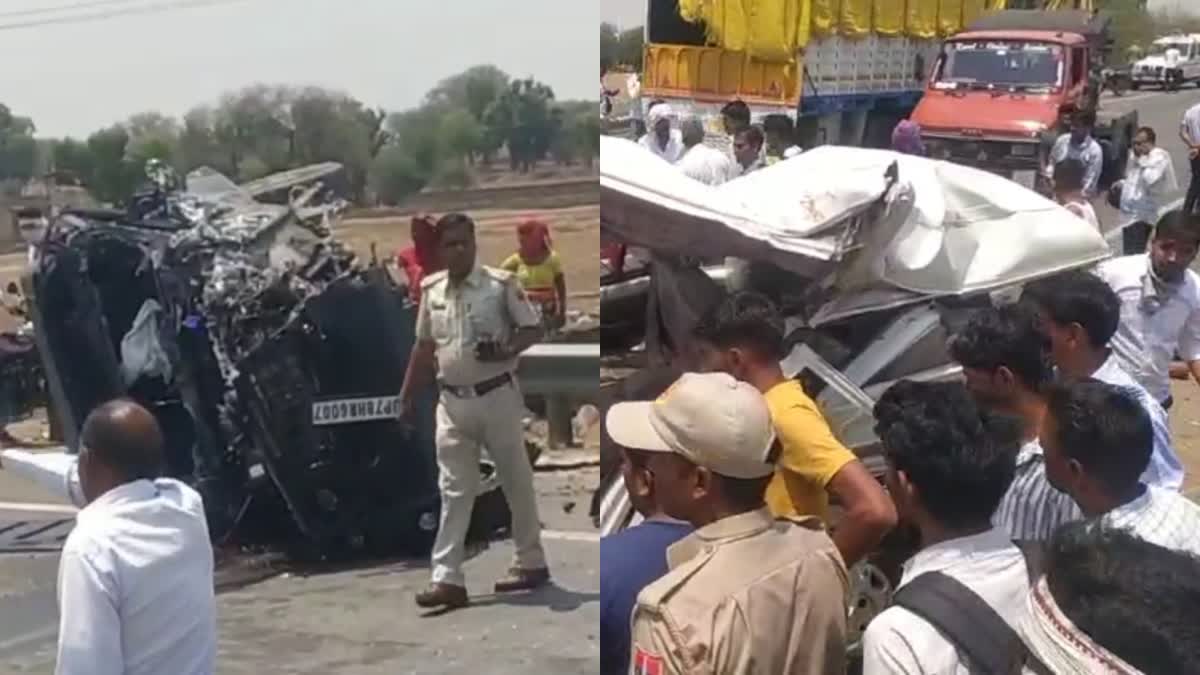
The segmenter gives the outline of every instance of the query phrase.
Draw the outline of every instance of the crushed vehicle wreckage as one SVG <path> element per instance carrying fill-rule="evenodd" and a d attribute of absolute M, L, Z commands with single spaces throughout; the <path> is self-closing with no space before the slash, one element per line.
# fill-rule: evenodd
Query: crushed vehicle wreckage
<path fill-rule="evenodd" d="M 378 261 L 362 264 L 332 233 L 333 223 L 346 204 L 320 180 L 329 171 L 294 174 L 310 183 L 288 186 L 285 204 L 264 203 L 214 170 L 198 169 L 181 182 L 162 165 L 150 165 L 151 185 L 123 210 L 66 210 L 52 221 L 40 245 L 40 256 L 26 283 L 50 395 L 62 420 L 67 449 L 77 448 L 79 430 L 88 412 L 103 402 L 123 395 L 139 401 L 154 413 L 165 432 L 168 473 L 194 484 L 204 497 L 213 540 L 284 549 L 296 558 L 313 559 L 427 550 L 437 529 L 440 509 L 433 436 L 433 391 L 427 392 L 408 421 L 398 419 L 397 394 L 415 336 L 415 306 Z M 508 507 L 486 461 L 480 468 L 486 475 L 469 536 L 482 538 L 508 526 Z"/>
<path fill-rule="evenodd" d="M 653 399 L 692 363 L 689 333 L 699 315 L 731 290 L 752 289 L 769 295 L 785 313 L 788 355 L 781 361 L 786 376 L 798 378 L 825 414 L 836 437 L 856 452 L 873 474 L 881 478 L 885 468 L 874 431 L 873 404 L 898 379 L 939 380 L 958 378 L 961 372 L 945 352 L 947 339 L 973 310 L 1013 295 L 1028 280 L 1092 264 L 1111 255 L 1096 229 L 1040 195 L 1002 177 L 955 164 L 879 150 L 823 146 L 717 187 L 702 185 L 636 145 L 620 139 L 603 138 L 601 168 L 602 284 L 602 344 L 605 354 L 600 397 L 601 412 L 618 401 Z M 852 569 L 849 625 L 853 650 L 865 625 L 888 604 L 901 564 L 915 549 L 911 534 L 899 529 L 865 562 Z M 605 429 L 601 437 L 602 476 L 593 507 L 603 536 L 637 520 L 619 475 L 617 453 Z"/>

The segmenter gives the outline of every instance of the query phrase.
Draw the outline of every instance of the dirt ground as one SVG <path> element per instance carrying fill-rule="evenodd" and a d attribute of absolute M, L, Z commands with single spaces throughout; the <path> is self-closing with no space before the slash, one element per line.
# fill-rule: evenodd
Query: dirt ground
<path fill-rule="evenodd" d="M 1175 403 L 1169 412 L 1173 444 L 1185 468 L 1184 494 L 1195 500 L 1200 501 L 1200 386 L 1193 380 L 1181 381 L 1172 381 L 1172 392 Z"/>
<path fill-rule="evenodd" d="M 550 225 L 553 246 L 561 258 L 566 276 L 570 309 L 596 314 L 599 308 L 599 205 L 586 205 L 570 208 L 535 211 L 487 210 L 469 213 L 477 223 L 478 256 L 481 263 L 496 266 L 517 249 L 516 228 L 521 221 L 531 216 L 539 217 Z M 410 243 L 409 218 L 343 219 L 336 231 L 338 238 L 350 245 L 362 256 L 369 255 L 371 243 L 375 243 L 378 256 L 391 254 Z"/>

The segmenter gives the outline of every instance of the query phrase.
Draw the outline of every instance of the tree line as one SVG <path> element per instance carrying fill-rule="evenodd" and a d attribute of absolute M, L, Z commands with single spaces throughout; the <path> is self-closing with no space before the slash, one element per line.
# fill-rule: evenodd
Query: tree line
<path fill-rule="evenodd" d="M 426 187 L 469 188 L 476 169 L 504 160 L 514 171 L 529 172 L 539 160 L 591 164 L 599 152 L 599 119 L 594 102 L 557 101 L 551 88 L 531 78 L 515 80 L 493 65 L 481 65 L 447 78 L 430 90 L 419 107 L 398 113 L 371 107 L 344 93 L 322 88 L 257 85 L 224 95 L 215 105 L 197 106 L 179 119 L 153 111 L 136 114 L 125 121 L 96 131 L 86 138 L 37 139 L 35 120 L 15 115 L 0 103 L 0 180 L 12 183 L 49 172 L 75 178 L 103 202 L 120 203 L 143 181 L 146 160 L 164 159 L 182 173 L 207 165 L 240 182 L 312 163 L 330 161 L 342 162 L 354 199 L 393 204 Z"/>

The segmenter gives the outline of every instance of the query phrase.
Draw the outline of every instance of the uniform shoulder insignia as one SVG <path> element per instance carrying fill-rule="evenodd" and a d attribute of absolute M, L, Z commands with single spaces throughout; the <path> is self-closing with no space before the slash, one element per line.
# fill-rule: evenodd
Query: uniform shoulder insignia
<path fill-rule="evenodd" d="M 420 284 L 421 288 L 427 288 L 447 278 L 448 273 L 445 269 L 425 276 L 421 280 Z"/>
<path fill-rule="evenodd" d="M 639 645 L 635 644 L 632 662 L 633 667 L 632 672 L 638 675 L 664 675 L 665 671 L 665 663 L 664 658 L 646 650 Z"/>

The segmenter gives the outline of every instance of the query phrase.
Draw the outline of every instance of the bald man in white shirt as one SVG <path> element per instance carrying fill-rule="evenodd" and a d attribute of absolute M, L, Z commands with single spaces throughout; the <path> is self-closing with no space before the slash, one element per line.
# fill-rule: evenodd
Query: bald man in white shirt
<path fill-rule="evenodd" d="M 185 483 L 161 477 L 163 434 L 151 412 L 129 400 L 117 400 L 99 406 L 87 418 L 81 431 L 78 476 L 86 506 L 77 515 L 76 525 L 64 544 L 60 562 L 58 589 L 60 616 L 56 675 L 213 675 L 216 657 L 216 620 L 212 550 L 201 497 Z"/>

